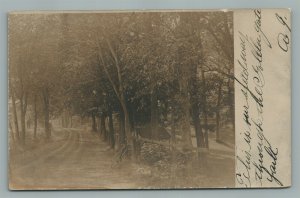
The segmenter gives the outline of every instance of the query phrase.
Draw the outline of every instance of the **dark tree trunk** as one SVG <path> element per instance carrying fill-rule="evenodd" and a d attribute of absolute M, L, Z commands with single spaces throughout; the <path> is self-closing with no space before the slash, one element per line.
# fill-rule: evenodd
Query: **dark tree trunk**
<path fill-rule="evenodd" d="M 23 144 L 25 143 L 26 129 L 26 118 L 27 102 L 27 94 L 22 93 L 20 99 L 21 116 L 21 140 Z"/>
<path fill-rule="evenodd" d="M 124 125 L 126 137 L 126 144 L 131 144 L 132 142 L 132 136 L 130 126 L 129 115 L 128 110 L 126 105 L 126 101 L 124 96 L 125 95 L 121 94 L 122 98 L 121 103 L 123 111 L 124 119 Z"/>
<path fill-rule="evenodd" d="M 48 88 L 44 88 L 43 93 L 44 109 L 44 123 L 45 129 L 46 139 L 50 139 L 51 135 L 51 131 L 50 118 L 50 108 L 49 110 L 50 103 L 49 96 L 49 92 Z"/>
<path fill-rule="evenodd" d="M 25 118 L 26 114 L 23 109 L 22 111 L 21 109 L 21 140 L 23 144 L 25 141 L 26 131 L 25 122 Z"/>
<path fill-rule="evenodd" d="M 135 131 L 135 115 L 136 117 L 135 112 L 135 108 L 133 104 L 131 103 L 127 104 L 129 105 L 128 114 L 129 112 L 130 127 L 131 131 Z"/>
<path fill-rule="evenodd" d="M 181 105 L 183 110 L 182 121 L 182 135 L 183 145 L 185 148 L 186 149 L 191 149 L 192 147 L 191 135 L 190 120 L 190 102 L 188 96 L 188 82 L 186 69 L 183 69 L 185 70 L 181 72 L 182 74 L 182 76 L 179 83 L 180 83 L 180 89 L 182 100 L 182 101 Z"/>
<path fill-rule="evenodd" d="M 172 164 L 176 164 L 177 163 L 176 158 L 176 118 L 175 120 L 176 111 L 174 101 L 172 101 L 171 106 L 172 104 L 171 117 L 171 162 Z M 176 173 L 176 169 L 174 165 L 172 165 L 171 168 L 171 181 L 174 182 Z"/>
<path fill-rule="evenodd" d="M 64 128 L 65 127 L 64 122 L 63 112 L 61 115 L 61 126 Z"/>
<path fill-rule="evenodd" d="M 205 147 L 208 148 L 209 148 L 208 131 L 208 117 L 207 113 L 208 114 L 207 110 L 206 91 L 207 87 L 206 86 L 206 82 L 204 70 L 201 71 L 201 72 L 203 83 L 203 100 L 202 98 L 203 106 L 204 119 L 205 131 Z"/>
<path fill-rule="evenodd" d="M 12 101 L 13 111 L 14 123 L 16 136 L 19 141 L 20 136 L 19 131 L 18 117 L 16 108 L 16 104 L 14 92 L 12 90 L 11 94 L 12 92 Z"/>
<path fill-rule="evenodd" d="M 234 130 L 232 131 L 235 131 L 235 112 L 234 105 L 235 101 L 234 100 L 234 96 L 233 91 L 231 85 L 231 79 L 229 78 L 227 83 L 228 91 L 228 95 L 230 107 L 230 114 L 232 125 Z"/>
<path fill-rule="evenodd" d="M 108 119 L 109 123 L 109 139 L 111 147 L 112 148 L 114 149 L 115 145 L 114 131 L 113 122 L 112 113 L 113 112 L 109 111 L 108 115 L 109 121 Z"/>
<path fill-rule="evenodd" d="M 71 127 L 70 126 L 70 122 L 71 118 L 70 120 L 71 114 L 69 111 L 70 110 L 64 110 L 62 114 L 62 127 L 67 128 Z M 71 124 L 72 126 L 72 123 Z"/>
<path fill-rule="evenodd" d="M 106 128 L 105 125 L 105 117 L 106 116 L 102 115 L 100 117 L 100 127 L 101 133 L 103 136 L 105 141 L 108 139 L 107 134 Z"/>
<path fill-rule="evenodd" d="M 157 95 L 155 90 L 153 90 L 151 94 L 151 136 L 150 134 L 151 139 L 156 139 L 155 134 L 157 134 L 158 124 L 158 118 L 157 101 Z"/>
<path fill-rule="evenodd" d="M 38 119 L 37 110 L 37 95 L 35 95 L 34 98 L 34 139 L 36 139 L 37 135 L 37 117 Z"/>
<path fill-rule="evenodd" d="M 124 115 L 122 111 L 120 113 L 120 117 L 119 121 L 120 119 L 120 123 L 119 138 L 119 143 L 121 146 L 125 144 L 125 122 L 124 124 L 125 120 Z"/>
<path fill-rule="evenodd" d="M 198 73 L 197 69 L 197 65 L 194 65 L 193 68 L 191 83 L 191 92 L 192 90 L 191 97 L 191 112 L 192 116 L 193 124 L 195 128 L 195 134 L 196 138 L 197 148 L 198 157 L 200 157 L 199 147 L 200 148 L 205 146 L 204 140 L 204 136 L 202 132 L 202 127 L 200 117 L 200 106 L 199 108 L 200 100 L 200 96 L 197 94 L 199 90 L 198 79 L 197 75 Z"/>
<path fill-rule="evenodd" d="M 129 103 L 129 109 L 128 114 L 129 112 L 130 125 L 130 129 L 132 133 L 132 140 L 134 156 L 133 157 L 138 163 L 140 159 L 141 149 L 141 143 L 138 138 L 138 133 L 135 127 L 136 115 L 135 108 L 133 104 L 131 103 Z"/>
<path fill-rule="evenodd" d="M 219 142 L 220 140 L 220 113 L 222 94 L 222 82 L 220 79 L 218 90 L 217 108 L 216 109 L 216 141 Z"/>
<path fill-rule="evenodd" d="M 66 128 L 66 124 L 65 115 L 65 110 L 63 110 L 62 117 L 62 127 L 65 128 Z"/>
<path fill-rule="evenodd" d="M 134 148 L 135 148 L 131 130 L 130 127 L 130 120 L 128 111 L 126 103 L 125 93 L 124 86 L 122 78 L 121 69 L 119 63 L 118 56 L 117 56 L 115 51 L 112 46 L 109 39 L 106 39 L 106 42 L 113 58 L 115 62 L 115 66 L 117 70 L 117 73 L 119 86 L 116 86 L 116 85 L 111 78 L 111 76 L 107 70 L 105 66 L 103 68 L 109 79 L 118 98 L 121 105 L 124 117 L 124 125 L 125 131 L 126 137 L 124 138 L 124 142 L 122 139 L 122 145 L 128 146 L 130 143 L 133 149 L 133 153 L 135 153 Z M 102 66 L 103 65 L 104 62 L 103 57 L 101 51 L 100 54 L 100 58 L 102 62 Z"/>
<path fill-rule="evenodd" d="M 63 111 L 61 115 L 61 126 L 64 128 L 66 128 L 65 113 L 65 109 L 63 109 Z"/>
<path fill-rule="evenodd" d="M 193 105 L 192 114 L 193 122 L 195 129 L 195 134 L 196 138 L 197 146 L 198 149 L 204 147 L 205 143 L 204 142 L 204 136 L 202 132 L 202 128 L 201 123 L 199 116 L 200 116 L 199 107 L 195 105 Z"/>
<path fill-rule="evenodd" d="M 15 141 L 15 137 L 12 126 L 11 121 L 9 118 L 9 133 L 11 138 L 14 143 Z"/>
<path fill-rule="evenodd" d="M 164 108 L 162 112 L 163 118 L 163 125 L 165 121 L 168 120 L 168 113 L 169 105 L 170 105 L 167 99 L 165 102 L 164 100 Z"/>
<path fill-rule="evenodd" d="M 69 110 L 67 110 L 65 116 L 65 120 L 66 128 L 69 128 L 70 126 L 70 114 Z"/>
<path fill-rule="evenodd" d="M 94 113 L 92 113 L 92 131 L 95 132 L 97 131 L 96 122 L 96 117 Z"/>
<path fill-rule="evenodd" d="M 72 117 L 73 117 L 70 113 L 70 128 L 74 127 L 73 126 L 73 122 Z"/>
<path fill-rule="evenodd" d="M 121 91 L 121 100 L 120 102 L 123 110 L 124 116 L 124 125 L 126 137 L 125 142 L 125 146 L 128 146 L 132 148 L 132 153 L 133 155 L 131 156 L 132 160 L 134 160 L 135 161 L 137 156 L 136 155 L 136 150 L 137 144 L 136 146 L 136 141 L 135 137 L 133 137 L 130 125 L 130 118 L 126 103 L 126 100 L 123 91 Z M 130 148 L 129 149 L 130 151 Z"/>
<path fill-rule="evenodd" d="M 96 128 L 100 135 L 104 135 L 102 133 L 101 126 L 101 122 L 100 115 L 99 117 L 96 113 L 96 119 L 95 117 L 96 124 Z"/>
<path fill-rule="evenodd" d="M 176 135 L 175 126 L 176 128 L 175 124 L 176 126 L 175 115 L 175 105 L 172 105 L 171 118 L 171 143 L 173 152 L 175 149 L 176 139 Z"/>

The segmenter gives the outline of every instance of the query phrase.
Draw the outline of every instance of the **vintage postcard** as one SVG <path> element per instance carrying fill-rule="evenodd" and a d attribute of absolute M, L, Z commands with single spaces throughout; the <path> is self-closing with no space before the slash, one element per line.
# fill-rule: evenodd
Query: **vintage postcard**
<path fill-rule="evenodd" d="M 9 166 L 9 190 L 109 189 L 171 189 L 194 188 L 250 188 L 291 187 L 291 86 L 290 82 L 291 62 L 291 14 L 289 9 L 248 9 L 224 10 L 99 11 L 80 11 L 50 12 L 42 11 L 12 12 L 8 14 L 8 52 L 9 96 L 8 100 Z"/>

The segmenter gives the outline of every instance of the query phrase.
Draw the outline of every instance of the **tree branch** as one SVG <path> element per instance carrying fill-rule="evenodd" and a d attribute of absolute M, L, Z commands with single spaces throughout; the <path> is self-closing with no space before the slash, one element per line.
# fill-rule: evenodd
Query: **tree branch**
<path fill-rule="evenodd" d="M 119 82 L 119 86 L 120 94 L 123 94 L 123 84 L 122 80 L 121 71 L 119 66 L 119 62 L 116 54 L 110 43 L 108 39 L 106 39 L 106 42 L 114 59 L 115 61 L 115 65 L 117 69 L 118 78 Z"/>
<path fill-rule="evenodd" d="M 114 90 L 114 93 L 115 91 L 117 97 L 120 101 L 121 102 L 120 92 L 119 94 L 117 87 L 113 81 L 112 78 L 109 73 L 106 67 L 105 68 L 105 64 L 103 56 L 101 51 L 99 47 L 98 59 L 99 63 L 100 66 L 101 64 L 103 68 L 105 73 L 106 73 L 106 75 L 108 78 Z"/>

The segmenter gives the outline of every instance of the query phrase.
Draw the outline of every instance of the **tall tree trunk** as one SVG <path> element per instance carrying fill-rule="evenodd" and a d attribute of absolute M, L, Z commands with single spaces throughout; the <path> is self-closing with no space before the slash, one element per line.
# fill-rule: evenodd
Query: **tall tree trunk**
<path fill-rule="evenodd" d="M 49 107 L 50 105 L 49 96 L 49 92 L 48 88 L 44 88 L 43 93 L 44 109 L 44 121 L 45 129 L 46 139 L 49 139 L 51 137 L 51 133 L 50 118 L 50 111 Z"/>
<path fill-rule="evenodd" d="M 135 161 L 136 161 L 137 157 L 137 152 L 136 147 L 137 149 L 137 143 L 136 139 L 132 134 L 131 128 L 130 126 L 130 122 L 129 118 L 130 118 L 128 110 L 126 104 L 126 102 L 124 94 L 121 94 L 121 103 L 124 115 L 124 121 L 125 127 L 124 125 L 126 137 L 125 138 L 125 146 L 129 146 L 130 148 L 128 149 L 133 151 L 132 152 L 131 159 Z"/>
<path fill-rule="evenodd" d="M 158 124 L 158 119 L 157 102 L 157 96 L 156 92 L 153 87 L 151 95 L 151 136 L 150 134 L 151 139 L 155 139 L 156 138 L 155 135 L 157 134 Z"/>
<path fill-rule="evenodd" d="M 122 108 L 124 116 L 125 131 L 126 137 L 125 142 L 124 142 L 126 147 L 129 143 L 129 145 L 132 145 L 133 151 L 132 153 L 135 153 L 134 148 L 135 150 L 134 142 L 132 137 L 132 133 L 130 127 L 130 120 L 128 111 L 126 103 L 125 93 L 124 86 L 122 78 L 121 69 L 119 63 L 118 57 L 115 50 L 114 50 L 112 45 L 111 44 L 109 39 L 105 39 L 106 42 L 113 58 L 115 63 L 116 64 L 114 64 L 117 70 L 118 84 L 119 84 L 118 88 L 116 85 L 113 81 L 110 74 L 109 73 L 104 65 L 106 65 L 105 64 L 101 50 L 100 46 L 99 49 L 99 57 L 101 60 L 103 67 L 103 68 L 109 79 L 118 98 Z M 133 159 L 136 157 L 132 155 Z"/>
<path fill-rule="evenodd" d="M 121 147 L 124 145 L 126 140 L 125 139 L 125 135 L 126 137 L 125 132 L 125 120 L 123 111 L 121 111 L 119 117 L 120 125 L 119 129 L 120 127 L 119 134 L 119 143 Z"/>
<path fill-rule="evenodd" d="M 192 90 L 191 97 L 191 112 L 192 116 L 193 124 L 195 128 L 195 134 L 196 138 L 197 148 L 198 157 L 200 157 L 200 148 L 205 146 L 204 140 L 204 136 L 202 132 L 202 127 L 200 117 L 200 109 L 199 105 L 200 103 L 200 99 L 198 95 L 199 87 L 198 83 L 198 79 L 197 75 L 198 73 L 197 69 L 197 65 L 194 65 L 193 68 L 191 83 L 190 83 L 192 87 L 191 92 Z"/>
<path fill-rule="evenodd" d="M 206 82 L 204 70 L 201 71 L 201 72 L 203 83 L 203 100 L 202 98 L 203 104 L 203 109 L 204 117 L 205 133 L 205 147 L 208 148 L 209 148 L 208 131 L 208 117 L 206 95 L 207 91 L 206 93 L 207 86 L 206 88 Z"/>
<path fill-rule="evenodd" d="M 69 110 L 67 110 L 65 114 L 65 120 L 66 128 L 69 128 L 70 126 L 69 112 Z"/>
<path fill-rule="evenodd" d="M 141 146 L 142 146 L 141 142 L 138 137 L 138 133 L 135 127 L 136 127 L 136 113 L 135 108 L 132 103 L 129 103 L 129 114 L 130 128 L 131 132 L 133 139 L 132 137 L 132 142 L 134 155 L 133 157 L 136 162 L 139 162 L 140 160 L 141 150 Z"/>
<path fill-rule="evenodd" d="M 70 128 L 74 127 L 73 126 L 73 122 L 72 117 L 73 117 L 71 113 L 70 115 Z"/>
<path fill-rule="evenodd" d="M 65 110 L 63 109 L 61 116 L 61 125 L 64 129 L 65 127 L 65 117 L 64 119 Z"/>
<path fill-rule="evenodd" d="M 101 120 L 100 116 L 96 115 L 96 126 L 98 133 L 99 131 L 100 136 L 104 135 L 102 133 L 103 131 L 101 129 Z"/>
<path fill-rule="evenodd" d="M 125 98 L 124 94 L 122 92 L 121 97 L 121 105 L 123 110 L 124 116 L 124 121 L 125 127 L 124 125 L 126 137 L 126 144 L 133 144 L 132 140 L 132 136 L 130 126 L 129 114 L 128 111 Z"/>
<path fill-rule="evenodd" d="M 15 137 L 12 126 L 11 121 L 9 118 L 9 133 L 12 141 L 15 142 Z"/>
<path fill-rule="evenodd" d="M 190 122 L 190 102 L 188 96 L 188 83 L 186 71 L 182 71 L 182 76 L 180 80 L 180 86 L 182 101 L 181 105 L 182 105 L 183 112 L 182 121 L 182 133 L 183 147 L 186 149 L 191 149 L 192 147 L 191 133 Z"/>
<path fill-rule="evenodd" d="M 131 131 L 135 131 L 135 116 L 136 118 L 135 111 L 135 106 L 131 103 L 129 103 L 128 106 L 129 119 L 130 123 L 130 127 Z"/>
<path fill-rule="evenodd" d="M 107 134 L 106 128 L 105 125 L 105 117 L 106 116 L 102 115 L 100 117 L 100 127 L 101 133 L 103 136 L 105 141 L 108 139 Z"/>
<path fill-rule="evenodd" d="M 16 107 L 16 103 L 15 98 L 14 91 L 10 92 L 12 93 L 12 101 L 13 111 L 14 123 L 16 136 L 19 141 L 20 135 L 19 130 L 18 117 Z"/>
<path fill-rule="evenodd" d="M 172 151 L 175 152 L 176 138 L 176 133 L 175 129 L 176 125 L 175 114 L 175 107 L 174 102 L 172 106 L 171 117 L 171 141 Z"/>
<path fill-rule="evenodd" d="M 23 109 L 22 111 L 21 109 L 21 139 L 22 143 L 25 143 L 26 130 L 25 123 L 25 118 L 26 114 Z"/>
<path fill-rule="evenodd" d="M 201 122 L 199 117 L 200 113 L 198 105 L 193 105 L 192 112 L 193 123 L 195 128 L 195 132 L 196 140 L 198 150 L 199 152 L 199 148 L 200 148 L 204 147 L 205 143 L 204 142 L 204 135 L 203 137 Z M 198 151 L 198 156 L 200 154 Z"/>
<path fill-rule="evenodd" d="M 234 100 L 234 96 L 233 91 L 231 85 L 231 80 L 229 77 L 228 80 L 227 84 L 228 90 L 228 95 L 230 107 L 230 115 L 233 128 L 234 129 L 233 132 L 235 131 L 235 112 L 234 105 L 235 101 Z"/>
<path fill-rule="evenodd" d="M 97 131 L 96 122 L 96 117 L 94 113 L 92 113 L 92 131 L 95 132 Z"/>
<path fill-rule="evenodd" d="M 219 142 L 220 140 L 220 113 L 222 94 L 222 82 L 223 84 L 222 80 L 220 80 L 218 90 L 217 108 L 216 109 L 216 141 Z"/>
<path fill-rule="evenodd" d="M 37 111 L 37 96 L 35 93 L 34 100 L 34 139 L 36 139 L 37 135 L 37 116 L 38 118 Z"/>
<path fill-rule="evenodd" d="M 124 122 L 125 126 L 125 131 L 127 143 L 129 143 L 129 145 L 132 141 L 132 135 L 130 130 L 130 126 L 129 115 L 127 109 L 127 108 L 122 109 L 124 110 L 124 118 L 125 124 Z"/>
<path fill-rule="evenodd" d="M 26 118 L 27 102 L 27 94 L 22 93 L 20 98 L 20 102 L 21 116 L 21 141 L 24 145 L 25 142 L 26 130 Z"/>
<path fill-rule="evenodd" d="M 111 148 L 113 148 L 114 150 L 115 145 L 114 130 L 113 123 L 112 112 L 110 111 L 108 112 L 109 124 L 109 135 L 110 139 L 109 137 Z"/>
<path fill-rule="evenodd" d="M 176 133 L 175 129 L 176 125 L 175 114 L 175 108 L 174 101 L 172 102 L 171 119 L 171 164 L 172 162 L 171 169 L 171 181 L 172 183 L 176 182 L 176 169 L 174 165 L 177 163 L 176 160 Z"/>

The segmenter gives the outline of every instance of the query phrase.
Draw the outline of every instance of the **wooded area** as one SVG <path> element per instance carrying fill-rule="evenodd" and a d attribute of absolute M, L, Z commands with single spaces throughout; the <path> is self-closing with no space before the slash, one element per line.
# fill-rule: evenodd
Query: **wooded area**
<path fill-rule="evenodd" d="M 60 13 L 10 14 L 9 19 L 9 128 L 11 149 L 23 152 L 37 147 L 42 147 L 56 140 L 55 136 L 61 136 L 65 129 L 77 129 L 85 133 L 93 134 L 97 141 L 105 141 L 113 153 L 111 168 L 118 169 L 123 163 L 146 164 L 151 167 L 158 161 L 162 162 L 165 169 L 174 173 L 172 164 L 182 163 L 188 169 L 195 169 L 189 166 L 189 162 L 204 164 L 209 160 L 210 152 L 219 151 L 218 145 L 228 148 L 233 154 L 229 165 L 234 171 L 234 122 L 233 27 L 232 12 L 215 12 L 156 12 L 82 13 Z M 232 171 L 232 184 L 234 182 Z"/>

